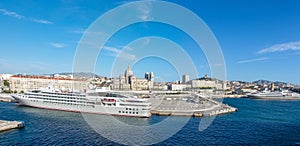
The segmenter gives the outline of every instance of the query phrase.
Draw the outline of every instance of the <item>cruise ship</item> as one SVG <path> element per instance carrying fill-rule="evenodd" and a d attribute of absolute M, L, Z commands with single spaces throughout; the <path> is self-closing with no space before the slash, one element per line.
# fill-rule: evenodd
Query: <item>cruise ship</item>
<path fill-rule="evenodd" d="M 283 91 L 277 91 L 273 92 L 269 91 L 263 91 L 258 93 L 248 94 L 247 97 L 255 99 L 263 99 L 284 100 L 300 100 L 300 94 L 286 90 L 281 90 Z"/>
<path fill-rule="evenodd" d="M 123 94 L 120 92 L 115 92 L 108 90 L 88 92 L 87 93 L 75 92 L 63 92 L 60 90 L 53 90 L 50 86 L 46 89 L 29 91 L 22 94 L 13 94 L 12 97 L 21 105 L 39 108 L 77 112 L 87 113 L 100 114 L 114 115 L 119 116 L 142 117 L 150 117 L 151 115 L 150 111 L 151 107 L 151 103 L 146 99 L 141 99 L 131 95 L 127 94 Z"/>

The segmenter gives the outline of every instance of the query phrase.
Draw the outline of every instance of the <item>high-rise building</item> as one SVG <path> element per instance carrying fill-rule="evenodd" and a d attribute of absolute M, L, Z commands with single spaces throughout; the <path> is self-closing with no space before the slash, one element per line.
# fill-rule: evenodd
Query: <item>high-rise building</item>
<path fill-rule="evenodd" d="M 188 83 L 190 79 L 189 80 L 189 75 L 183 75 L 182 78 L 182 84 L 187 84 Z"/>
<path fill-rule="evenodd" d="M 155 79 L 154 74 L 153 72 L 150 72 L 150 79 L 149 80 L 153 82 L 154 82 L 154 77 Z"/>

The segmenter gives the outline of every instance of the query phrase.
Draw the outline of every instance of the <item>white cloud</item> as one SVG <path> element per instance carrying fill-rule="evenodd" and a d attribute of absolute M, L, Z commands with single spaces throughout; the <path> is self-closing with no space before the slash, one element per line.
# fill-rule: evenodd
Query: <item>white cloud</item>
<path fill-rule="evenodd" d="M 68 46 L 66 44 L 60 43 L 55 43 L 51 42 L 48 44 L 56 48 L 62 48 Z"/>
<path fill-rule="evenodd" d="M 86 31 L 83 29 L 75 29 L 77 30 L 68 31 L 71 33 L 80 34 L 82 34 Z"/>
<path fill-rule="evenodd" d="M 0 12 L 4 15 L 12 17 L 19 19 L 24 19 L 25 17 L 14 12 L 8 11 L 4 9 L 0 9 Z"/>
<path fill-rule="evenodd" d="M 38 19 L 32 18 L 31 18 L 28 20 L 30 20 L 37 23 L 46 24 L 52 24 L 54 23 L 47 20 Z"/>
<path fill-rule="evenodd" d="M 132 54 L 128 53 L 123 50 L 118 49 L 113 47 L 103 47 L 103 50 L 108 51 L 108 53 L 106 53 L 107 56 L 118 57 L 125 59 L 132 60 L 136 60 L 136 56 Z M 126 47 L 125 49 L 127 50 Z"/>
<path fill-rule="evenodd" d="M 53 22 L 47 20 L 39 19 L 28 17 L 26 17 L 15 12 L 9 11 L 5 9 L 0 9 L 0 14 L 1 12 L 3 16 L 4 15 L 8 16 L 22 20 L 32 21 L 33 22 L 43 24 L 53 24 Z"/>
<path fill-rule="evenodd" d="M 151 1 L 147 2 L 148 3 L 144 2 L 138 5 L 137 10 L 141 13 L 139 17 L 140 19 L 145 20 L 151 20 L 152 18 L 150 14 L 151 14 L 152 6 Z"/>
<path fill-rule="evenodd" d="M 296 51 L 300 51 L 300 42 L 288 42 L 290 43 L 277 44 L 272 46 L 268 48 L 263 49 L 257 52 L 259 54 L 268 53 L 277 52 L 281 52 L 291 50 Z"/>
<path fill-rule="evenodd" d="M 238 64 L 247 63 L 256 62 L 270 59 L 266 57 L 261 57 L 263 58 L 252 59 L 246 60 L 242 60 L 237 62 Z"/>
<path fill-rule="evenodd" d="M 103 47 L 104 50 L 112 52 L 117 54 L 122 52 L 121 51 L 121 50 L 118 49 L 113 47 Z"/>
<path fill-rule="evenodd" d="M 91 31 L 93 30 L 86 31 L 89 29 L 77 28 L 79 29 L 75 29 L 68 32 L 70 33 L 79 34 L 86 34 L 95 35 L 99 35 L 96 37 L 100 36 L 103 36 L 107 37 L 107 34 L 105 32 L 99 31 Z"/>

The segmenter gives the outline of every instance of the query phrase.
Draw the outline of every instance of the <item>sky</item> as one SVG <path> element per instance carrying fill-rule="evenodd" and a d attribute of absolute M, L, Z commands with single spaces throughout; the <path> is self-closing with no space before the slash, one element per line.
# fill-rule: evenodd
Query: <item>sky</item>
<path fill-rule="evenodd" d="M 261 79 L 288 82 L 300 85 L 300 1 L 296 0 L 241 0 L 172 0 L 171 2 L 190 10 L 203 20 L 213 33 L 220 46 L 225 63 L 226 73 L 226 80 L 232 80 L 253 81 Z M 99 18 L 111 10 L 133 1 L 97 0 L 86 1 L 82 0 L 54 0 L 50 1 L 38 0 L 0 0 L 0 49 L 1 53 L 0 60 L 0 73 L 42 74 L 46 73 L 73 72 L 74 58 L 80 43 L 88 43 L 81 41 L 88 30 Z M 145 21 L 124 27 L 111 36 L 102 48 L 101 52 L 97 56 L 96 62 L 93 70 L 96 74 L 109 77 L 116 77 L 124 72 L 128 65 L 131 65 L 133 71 L 137 77 L 143 77 L 145 72 L 154 72 L 157 81 L 171 81 L 180 80 L 182 74 L 192 74 L 188 70 L 180 72 L 174 63 L 164 57 L 152 56 L 137 59 L 137 54 L 131 54 L 152 44 L 153 50 L 175 57 L 180 63 L 186 54 L 193 62 L 197 72 L 196 76 L 191 75 L 191 78 L 201 77 L 207 74 L 211 75 L 211 67 L 205 54 L 189 34 L 173 26 L 153 21 Z M 144 14 L 141 20 L 150 19 L 152 10 L 151 5 L 138 7 L 133 11 L 139 11 Z M 177 55 L 174 43 L 186 53 L 185 55 Z M 109 29 L 124 19 L 114 21 L 102 29 Z M 121 67 L 115 69 L 116 59 L 120 59 Z M 164 10 L 158 14 L 165 15 Z M 159 39 L 154 41 L 150 37 Z M 188 25 L 188 22 L 181 22 Z M 174 16 L 179 15 L 174 12 Z M 134 10 L 128 10 L 129 13 Z"/>

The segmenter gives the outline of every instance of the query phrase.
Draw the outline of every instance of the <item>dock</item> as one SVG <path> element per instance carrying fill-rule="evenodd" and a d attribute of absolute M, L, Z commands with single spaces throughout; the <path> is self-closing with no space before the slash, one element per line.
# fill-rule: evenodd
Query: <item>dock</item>
<path fill-rule="evenodd" d="M 25 126 L 24 122 L 18 121 L 10 121 L 0 120 L 0 132 L 1 132 L 13 129 L 19 129 L 24 127 Z"/>
<path fill-rule="evenodd" d="M 13 99 L 10 94 L 6 94 L 0 93 L 0 102 L 12 102 L 13 100 Z"/>
<path fill-rule="evenodd" d="M 184 95 L 170 95 L 158 96 L 152 97 L 149 99 L 152 105 L 151 113 L 152 115 L 165 116 L 188 116 L 197 117 L 210 116 L 214 116 L 222 114 L 225 114 L 238 111 L 236 110 L 238 109 L 230 106 L 214 100 L 198 94 L 186 94 Z"/>

